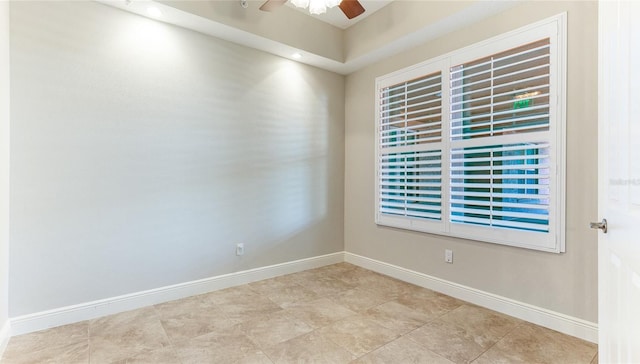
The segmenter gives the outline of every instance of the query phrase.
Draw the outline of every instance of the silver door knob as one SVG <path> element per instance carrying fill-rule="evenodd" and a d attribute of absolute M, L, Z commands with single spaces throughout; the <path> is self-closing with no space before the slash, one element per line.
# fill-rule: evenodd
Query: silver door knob
<path fill-rule="evenodd" d="M 590 228 L 595 229 L 599 229 L 603 231 L 603 233 L 607 233 L 608 229 L 607 222 L 607 220 L 603 218 L 601 222 L 591 222 L 590 224 Z"/>

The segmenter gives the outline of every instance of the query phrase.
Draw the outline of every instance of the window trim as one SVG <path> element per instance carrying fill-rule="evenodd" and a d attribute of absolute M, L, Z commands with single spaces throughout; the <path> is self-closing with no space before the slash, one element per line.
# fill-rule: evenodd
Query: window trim
<path fill-rule="evenodd" d="M 375 121 L 375 223 L 379 225 L 511 246 L 557 253 L 565 252 L 566 221 L 566 110 L 567 16 L 565 12 L 474 44 L 376 78 L 375 87 Z M 556 61 L 550 63 L 550 82 L 556 86 L 550 88 L 549 107 L 549 130 L 550 154 L 553 154 L 549 172 L 552 177 L 550 183 L 549 226 L 549 233 L 538 233 L 493 227 L 482 227 L 456 223 L 453 230 L 450 214 L 451 195 L 450 186 L 451 147 L 450 128 L 450 86 L 449 82 L 450 67 L 494 54 L 548 37 L 550 40 L 550 57 Z M 442 148 L 441 221 L 434 221 L 403 217 L 395 217 L 380 213 L 380 197 L 379 192 L 381 175 L 379 161 L 381 155 L 380 140 L 380 118 L 381 106 L 379 100 L 380 90 L 386 87 L 430 74 L 434 72 L 441 72 L 442 76 Z M 485 230 L 482 237 L 478 237 L 478 228 Z M 487 229 L 491 229 L 491 238 L 487 237 Z"/>

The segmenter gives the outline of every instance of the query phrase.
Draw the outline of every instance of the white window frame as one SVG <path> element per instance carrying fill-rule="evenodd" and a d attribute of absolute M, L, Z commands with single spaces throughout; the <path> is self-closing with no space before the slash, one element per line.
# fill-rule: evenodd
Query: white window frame
<path fill-rule="evenodd" d="M 557 253 L 565 252 L 565 218 L 566 192 L 565 184 L 566 162 L 566 48 L 566 12 L 515 30 L 383 76 L 376 78 L 375 168 L 376 172 L 375 191 L 375 222 L 379 225 L 518 247 Z M 449 81 L 450 67 L 524 45 L 548 37 L 550 41 L 550 94 L 549 98 L 550 172 L 549 233 L 546 233 L 454 223 L 450 222 L 450 156 L 452 148 L 450 134 L 450 88 Z M 380 185 L 381 175 L 380 158 L 382 150 L 380 143 L 380 92 L 387 87 L 433 73 L 441 71 L 442 77 L 442 192 L 441 214 L 443 219 L 438 221 L 385 214 L 380 212 Z"/>

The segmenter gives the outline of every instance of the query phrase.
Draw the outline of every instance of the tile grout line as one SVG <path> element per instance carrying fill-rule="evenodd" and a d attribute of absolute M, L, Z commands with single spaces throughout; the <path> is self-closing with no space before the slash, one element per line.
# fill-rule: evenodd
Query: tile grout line
<path fill-rule="evenodd" d="M 310 332 L 300 335 L 285 341 L 289 341 L 304 335 L 309 335 L 316 332 L 321 336 L 320 330 L 324 328 L 329 327 L 339 322 L 346 320 L 355 316 L 362 316 L 362 312 L 352 310 L 345 306 L 345 307 L 354 312 L 354 315 L 347 316 L 323 326 L 315 328 Z M 383 344 L 358 356 L 342 345 L 334 340 L 330 336 L 325 338 L 355 357 L 349 362 L 352 362 L 368 354 L 393 341 L 397 340 L 400 336 L 390 341 Z M 354 290 L 360 287 L 361 285 L 342 279 L 340 275 L 335 276 L 322 271 L 321 275 L 327 277 L 336 279 L 346 284 L 355 286 L 338 293 L 342 293 Z M 342 305 L 332 298 L 337 294 L 321 294 L 315 291 L 314 292 L 318 294 L 319 299 L 326 299 L 335 304 Z M 385 303 L 392 301 L 394 299 L 390 299 L 376 306 L 371 307 L 366 309 L 368 310 L 372 308 L 377 307 Z M 269 356 L 265 353 L 270 360 L 275 363 Z M 383 326 L 382 327 L 389 329 Z"/>
<path fill-rule="evenodd" d="M 409 336 L 412 332 L 416 331 L 425 326 L 429 323 L 434 321 L 440 317 L 442 316 L 439 316 L 418 327 L 414 329 L 409 331 L 400 337 L 405 337 L 412 342 L 418 345 L 426 350 L 439 356 L 451 362 L 453 362 L 453 360 L 451 360 L 439 353 L 423 345 L 422 343 L 418 342 L 410 337 Z"/>
<path fill-rule="evenodd" d="M 474 358 L 469 362 L 472 362 L 476 360 L 483 355 L 492 348 L 494 347 L 500 342 L 507 336 L 511 333 L 525 324 L 524 320 L 523 322 L 520 323 L 516 325 L 510 330 L 509 330 L 485 350 L 480 353 L 479 355 Z"/>
<path fill-rule="evenodd" d="M 168 333 L 162 321 L 163 317 L 163 315 L 157 310 L 156 305 L 152 305 L 153 309 L 157 316 L 158 316 L 158 320 L 163 331 L 168 340 L 171 351 L 175 354 L 175 356 L 181 364 L 182 364 L 182 360 L 178 354 L 177 350 L 176 349 L 174 341 L 170 335 Z"/>
<path fill-rule="evenodd" d="M 87 363 L 90 364 L 91 364 L 91 349 L 90 330 L 90 322 L 88 322 L 87 325 L 87 347 L 88 355 L 87 353 L 88 359 Z"/>
<path fill-rule="evenodd" d="M 270 362 L 275 364 L 275 360 L 267 353 L 267 350 L 273 347 L 277 346 L 281 344 L 301 337 L 306 335 L 310 335 L 315 332 L 320 330 L 321 328 L 326 327 L 332 324 L 316 328 L 312 325 L 303 320 L 300 321 L 312 328 L 312 330 L 306 333 L 304 333 L 288 339 L 280 343 L 275 344 L 270 347 L 266 348 L 256 345 L 264 355 L 268 358 Z M 286 308 L 274 301 L 270 299 L 268 295 L 258 291 L 249 285 L 248 284 L 249 289 L 272 302 L 279 307 L 283 312 L 287 313 L 286 320 L 292 321 Z M 315 299 L 320 299 L 325 298 L 333 302 L 329 297 L 329 295 L 325 295 L 319 294 L 312 290 L 314 292 L 319 296 Z M 298 282 L 294 280 L 294 284 L 303 286 Z M 301 302 L 303 300 L 297 300 L 293 303 Z"/>

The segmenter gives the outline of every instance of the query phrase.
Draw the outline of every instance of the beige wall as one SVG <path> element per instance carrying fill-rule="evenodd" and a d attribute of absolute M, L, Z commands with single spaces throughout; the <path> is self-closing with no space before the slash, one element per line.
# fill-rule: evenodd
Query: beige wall
<path fill-rule="evenodd" d="M 597 234 L 588 229 L 588 222 L 597 217 L 597 168 L 596 164 L 597 122 L 597 2 L 541 2 L 535 1 L 521 4 L 501 14 L 447 35 L 411 50 L 365 68 L 348 76 L 346 86 L 345 251 L 386 262 L 530 304 L 597 323 Z M 375 167 L 374 163 L 375 123 L 374 112 L 375 78 L 565 11 L 568 12 L 567 172 L 567 199 L 566 254 L 553 254 L 376 226 L 374 222 L 374 195 Z M 444 263 L 444 248 L 454 250 L 454 265 Z"/>
<path fill-rule="evenodd" d="M 10 317 L 17 316 L 228 273 L 343 251 L 344 131 L 344 77 L 177 27 L 161 23 L 94 2 L 16 2 L 11 4 L 11 112 L 12 128 Z M 235 243 L 245 244 L 245 256 L 235 257 Z"/>
<path fill-rule="evenodd" d="M 9 51 L 9 2 L 0 2 L 0 333 L 5 324 L 8 323 L 8 273 L 9 225 L 9 134 L 10 130 L 9 115 L 10 94 L 9 89 L 10 82 Z M 2 338 L 0 334 L 0 357 L 2 353 Z"/>

